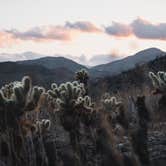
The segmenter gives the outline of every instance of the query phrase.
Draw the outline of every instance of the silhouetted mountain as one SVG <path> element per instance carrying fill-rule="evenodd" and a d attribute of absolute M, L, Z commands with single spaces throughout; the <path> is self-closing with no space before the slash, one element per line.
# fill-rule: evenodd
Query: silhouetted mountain
<path fill-rule="evenodd" d="M 33 79 L 33 83 L 36 84 L 44 86 L 49 87 L 52 82 L 56 82 L 59 83 L 68 81 L 73 79 L 74 72 L 71 71 L 64 67 L 57 68 L 56 70 L 52 70 L 39 65 L 29 65 L 21 64 L 14 62 L 2 62 L 4 63 L 0 63 L 0 86 L 5 85 L 3 84 L 8 83 L 15 80 L 21 80 L 22 77 L 26 75 L 28 75 Z"/>
<path fill-rule="evenodd" d="M 134 68 L 138 65 L 144 64 L 155 59 L 155 58 L 160 57 L 165 55 L 165 52 L 161 51 L 160 49 L 154 48 L 150 48 L 139 52 L 134 55 L 126 57 L 126 58 L 109 63 L 101 65 L 96 66 L 92 68 L 91 67 L 91 72 L 92 72 L 96 73 L 94 74 L 100 77 L 101 76 L 108 76 L 116 75 L 120 73 Z"/>
<path fill-rule="evenodd" d="M 30 65 L 39 65 L 47 68 L 52 70 L 54 69 L 63 68 L 63 67 L 68 69 L 72 71 L 73 72 L 77 71 L 83 68 L 87 68 L 86 67 L 75 62 L 69 59 L 62 57 L 43 57 L 43 58 L 32 60 L 22 61 L 18 62 L 19 64 Z"/>
<path fill-rule="evenodd" d="M 128 94 L 137 90 L 137 89 L 141 90 L 141 92 L 145 91 L 146 87 L 150 87 L 151 86 L 151 82 L 149 77 L 148 75 L 149 71 L 156 73 L 159 71 L 166 71 L 166 56 L 162 56 L 155 59 L 154 60 L 147 63 L 138 65 L 134 68 L 116 75 L 114 76 L 107 76 L 103 78 L 95 79 L 91 81 L 91 86 L 90 88 L 93 93 L 95 93 L 91 95 L 98 96 L 100 96 L 102 92 L 103 93 L 106 92 L 117 93 L 122 92 Z"/>
<path fill-rule="evenodd" d="M 86 67 L 66 58 L 62 57 L 42 57 L 42 58 L 31 60 L 12 62 L 1 62 L 0 65 L 0 85 L 3 85 L 5 83 L 16 80 L 20 80 L 24 75 L 30 75 L 33 79 L 35 84 L 43 85 L 46 87 L 50 86 L 51 83 L 54 82 L 60 83 L 65 81 L 69 81 L 73 80 L 74 75 L 76 71 L 80 70 L 82 68 L 86 68 Z M 87 69 L 89 71 L 91 80 L 93 81 L 95 80 L 99 80 L 100 84 L 106 78 L 112 79 L 112 76 L 123 73 L 122 74 L 122 78 L 124 74 L 124 73 L 129 70 L 134 71 L 137 66 L 139 66 L 143 64 L 146 64 L 151 61 L 157 59 L 155 58 L 163 57 L 166 53 L 158 49 L 154 48 L 149 48 L 151 49 L 144 50 L 132 56 L 110 63 L 103 65 L 98 66 Z M 131 82 L 132 79 L 135 79 L 135 75 L 133 75 L 134 77 L 129 78 L 125 81 Z M 26 57 L 29 56 L 33 55 L 29 52 L 30 53 L 26 53 Z M 117 86 L 119 86 L 118 82 L 115 81 L 113 84 L 117 84 Z"/>

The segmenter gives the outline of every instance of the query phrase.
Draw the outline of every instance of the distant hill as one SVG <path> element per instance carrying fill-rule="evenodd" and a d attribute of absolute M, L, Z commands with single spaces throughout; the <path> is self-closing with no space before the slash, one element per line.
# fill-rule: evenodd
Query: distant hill
<path fill-rule="evenodd" d="M 60 83 L 68 81 L 73 80 L 75 72 L 81 69 L 86 67 L 79 64 L 73 61 L 63 57 L 45 57 L 41 58 L 37 58 L 39 59 L 21 61 L 11 62 L 1 62 L 0 65 L 0 84 L 1 86 L 6 83 L 16 80 L 20 80 L 24 75 L 28 75 L 32 77 L 33 81 L 34 84 L 43 85 L 41 86 L 49 87 L 52 82 Z"/>
<path fill-rule="evenodd" d="M 89 68 L 77 63 L 72 60 L 62 57 L 42 57 L 37 59 L 12 62 L 1 62 L 0 65 L 0 86 L 8 82 L 16 80 L 20 80 L 24 75 L 28 75 L 32 77 L 34 84 L 37 84 L 42 85 L 46 87 L 49 87 L 52 82 L 55 82 L 60 83 L 73 80 L 73 79 L 75 72 L 83 68 L 85 68 L 89 71 L 90 75 L 91 81 L 95 82 L 93 81 L 99 80 L 100 84 L 105 78 L 112 78 L 112 76 L 115 76 L 128 71 L 129 70 L 133 70 L 139 66 L 145 64 L 146 64 L 161 57 L 165 57 L 166 53 L 156 48 L 149 48 L 151 49 L 144 50 L 132 56 L 127 57 L 123 59 L 110 63 Z M 29 52 L 23 54 L 27 57 L 25 58 L 31 57 L 33 53 Z M 36 58 L 39 55 L 35 55 Z M 125 81 L 129 81 L 131 80 L 127 80 Z"/>
<path fill-rule="evenodd" d="M 43 85 L 41 86 L 49 87 L 52 82 L 56 82 L 59 83 L 68 81 L 73 79 L 74 72 L 71 71 L 64 67 L 59 68 L 55 70 L 51 70 L 39 65 L 29 65 L 19 64 L 15 62 L 2 62 L 4 63 L 0 63 L 0 86 L 1 86 L 12 81 L 19 80 L 21 80 L 23 76 L 28 75 L 32 78 L 34 84 Z"/>
<path fill-rule="evenodd" d="M 62 57 L 44 57 L 42 58 L 41 58 L 33 60 L 20 61 L 18 62 L 19 64 L 30 65 L 39 65 L 51 70 L 61 68 L 67 68 L 67 69 L 72 71 L 73 72 L 74 72 L 83 68 L 87 68 L 86 67 L 75 62 L 69 59 Z"/>
<path fill-rule="evenodd" d="M 151 87 L 152 85 L 150 79 L 148 75 L 149 71 L 155 72 L 156 73 L 159 71 L 166 71 L 166 56 L 162 56 L 155 59 L 154 60 L 141 65 L 138 65 L 134 68 L 116 75 L 112 76 L 108 76 L 101 78 L 92 80 L 91 83 L 90 87 L 93 96 L 100 96 L 102 92 L 103 93 L 105 92 L 116 93 L 123 92 L 123 94 L 128 94 L 133 93 L 137 89 L 141 90 L 142 94 L 140 95 L 143 95 L 144 90 L 145 92 L 146 87 Z"/>
<path fill-rule="evenodd" d="M 134 68 L 138 65 L 144 64 L 157 58 L 157 57 L 161 57 L 165 55 L 166 55 L 166 53 L 160 50 L 161 49 L 154 48 L 150 48 L 139 52 L 134 55 L 126 57 L 126 58 L 109 63 L 101 65 L 96 66 L 92 68 L 91 67 L 91 71 L 96 73 L 96 75 L 100 77 L 103 76 L 110 76 L 120 74 L 120 73 Z"/>

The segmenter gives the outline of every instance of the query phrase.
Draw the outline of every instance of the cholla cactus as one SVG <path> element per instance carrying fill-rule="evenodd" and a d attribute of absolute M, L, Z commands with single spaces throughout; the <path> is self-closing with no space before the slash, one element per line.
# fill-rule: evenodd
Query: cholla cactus
<path fill-rule="evenodd" d="M 7 84 L 1 88 L 1 90 L 3 93 L 4 97 L 9 98 L 10 98 L 13 93 L 13 91 L 14 83 L 9 83 L 11 84 Z"/>
<path fill-rule="evenodd" d="M 79 107 L 84 109 L 90 112 L 92 112 L 94 107 L 94 103 L 92 103 L 91 98 L 88 96 L 84 96 L 86 97 L 79 97 L 76 102 L 76 107 L 78 107 L 79 109 Z"/>
<path fill-rule="evenodd" d="M 11 121 L 14 121 L 24 114 L 26 111 L 30 111 L 35 109 L 42 93 L 44 92 L 44 89 L 39 87 L 33 87 L 32 89 L 32 85 L 30 77 L 27 76 L 23 78 L 21 82 L 16 82 L 10 83 L 10 84 L 3 87 L 0 91 L 0 114 L 2 118 L 0 119 L 4 119 L 4 122 L 8 124 L 9 123 L 11 123 Z"/>
<path fill-rule="evenodd" d="M 79 83 L 76 81 L 72 82 L 69 82 L 61 84 L 59 87 L 55 84 L 52 84 L 51 87 L 52 90 L 49 90 L 48 93 L 56 102 L 56 104 L 58 104 L 60 110 L 65 111 L 73 111 L 79 108 L 83 108 L 87 110 L 92 110 L 93 105 L 89 96 L 85 96 L 85 89 L 84 84 L 80 83 Z"/>
<path fill-rule="evenodd" d="M 77 80 L 81 83 L 85 83 L 83 84 L 87 85 L 87 80 L 88 82 L 89 77 L 88 73 L 86 69 L 81 69 L 80 71 L 76 72 L 75 79 L 76 77 L 76 81 Z"/>
<path fill-rule="evenodd" d="M 89 75 L 86 69 L 81 69 L 80 71 L 76 72 L 75 77 L 75 79 L 81 83 L 83 83 L 85 86 L 86 94 L 85 95 L 89 94 L 88 93 L 88 83 Z"/>
<path fill-rule="evenodd" d="M 149 72 L 149 76 L 152 81 L 152 83 L 154 87 L 156 90 L 155 94 L 156 93 L 165 93 L 166 91 L 166 72 L 159 71 L 157 74 L 152 73 L 154 72 Z"/>
<path fill-rule="evenodd" d="M 51 121 L 47 119 L 43 119 L 40 121 L 36 121 L 35 128 L 35 133 L 42 134 L 42 133 L 50 130 L 51 125 Z"/>
<path fill-rule="evenodd" d="M 26 98 L 28 97 L 28 94 L 31 89 L 31 79 L 28 77 L 24 77 L 22 80 L 22 82 L 15 82 L 8 84 L 10 85 L 5 85 L 4 88 L 3 86 L 0 92 L 0 103 L 3 104 L 7 104 L 12 103 L 20 106 L 21 105 L 25 105 Z"/>
<path fill-rule="evenodd" d="M 117 98 L 115 97 L 111 97 L 110 94 L 106 93 L 103 97 L 101 101 L 105 110 L 110 111 L 114 110 L 116 108 L 122 104 L 122 102 L 117 101 Z"/>
<path fill-rule="evenodd" d="M 7 88 L 3 88 L 0 92 L 0 103 L 7 104 L 12 104 L 20 108 L 25 109 L 26 109 L 27 106 L 31 105 L 31 109 L 33 109 L 34 108 L 38 101 L 41 95 L 44 91 L 44 88 L 43 88 L 36 86 L 32 88 L 32 85 L 30 77 L 26 76 L 22 79 L 22 81 L 21 82 L 17 82 L 9 83 L 11 84 L 4 86 Z M 8 94 L 7 96 L 7 92 L 10 91 L 10 95 Z M 33 108 L 32 107 L 33 104 Z"/>
<path fill-rule="evenodd" d="M 52 84 L 52 90 L 49 90 L 48 92 L 50 95 L 51 96 L 55 99 L 56 99 L 56 103 L 59 105 L 59 109 L 62 110 L 72 110 L 74 109 L 77 98 L 82 97 L 85 92 L 84 86 L 83 84 L 79 84 L 79 83 L 75 81 L 76 82 L 72 82 L 62 83 L 58 88 L 56 84 Z"/>

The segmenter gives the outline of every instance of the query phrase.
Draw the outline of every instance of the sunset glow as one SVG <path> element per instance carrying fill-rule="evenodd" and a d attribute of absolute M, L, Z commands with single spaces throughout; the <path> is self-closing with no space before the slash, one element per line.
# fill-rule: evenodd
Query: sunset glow
<path fill-rule="evenodd" d="M 73 0 L 67 1 L 63 0 L 59 1 L 53 0 L 13 0 L 0 1 L 0 53 L 20 53 L 30 51 L 50 56 L 57 55 L 65 56 L 82 63 L 90 65 L 95 65 L 89 61 L 90 59 L 101 56 L 109 61 L 136 53 L 138 51 L 151 47 L 157 47 L 160 49 L 165 50 L 166 36 L 166 16 L 165 12 L 166 0 L 146 0 L 148 1 L 138 0 L 135 1 L 131 0 L 121 1 L 105 0 L 101 1 L 93 0 L 89 1 Z M 82 61 L 82 57 L 84 57 L 84 61 Z"/>

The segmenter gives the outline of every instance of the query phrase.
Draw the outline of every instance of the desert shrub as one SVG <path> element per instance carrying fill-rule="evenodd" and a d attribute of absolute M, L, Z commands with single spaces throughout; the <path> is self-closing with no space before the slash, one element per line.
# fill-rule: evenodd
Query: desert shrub
<path fill-rule="evenodd" d="M 104 109 L 107 111 L 112 111 L 116 109 L 118 107 L 122 105 L 122 102 L 118 101 L 116 97 L 113 96 L 112 98 L 109 93 L 105 93 L 102 97 L 101 101 Z"/>
<path fill-rule="evenodd" d="M 117 99 L 117 98 L 113 96 L 112 98 L 109 93 L 107 93 L 103 95 L 101 100 L 103 107 L 103 108 L 107 113 L 108 111 L 108 117 L 110 120 L 112 125 L 115 126 L 116 126 L 117 123 L 124 127 L 124 128 L 128 128 L 128 121 L 126 116 L 126 112 L 124 108 L 123 103 Z"/>
<path fill-rule="evenodd" d="M 152 83 L 156 91 L 153 93 L 166 93 L 166 73 L 162 71 L 160 71 L 156 74 L 152 73 L 154 72 L 149 72 L 149 76 L 152 81 Z"/>
<path fill-rule="evenodd" d="M 149 163 L 149 156 L 147 144 L 148 142 L 148 123 L 150 119 L 148 110 L 147 109 L 145 103 L 145 96 L 138 96 L 136 102 L 135 101 L 136 107 L 136 109 L 138 117 L 137 117 L 139 121 L 138 126 L 134 126 L 135 128 L 131 134 L 133 148 L 135 152 L 138 156 L 142 164 L 148 165 Z"/>
<path fill-rule="evenodd" d="M 95 100 L 88 95 L 88 74 L 84 69 L 76 73 L 76 81 L 63 83 L 59 85 L 53 83 L 48 91 L 41 87 L 36 86 L 32 86 L 32 82 L 29 77 L 25 77 L 19 82 L 13 82 L 2 87 L 0 91 L 0 163 L 4 163 L 8 166 L 12 165 L 38 166 L 73 165 L 71 166 L 86 165 L 84 166 L 92 165 L 101 166 L 110 164 L 119 166 L 124 165 L 135 165 L 136 160 L 135 153 L 138 157 L 142 164 L 149 164 L 149 159 L 147 147 L 148 135 L 147 136 L 149 118 L 148 111 L 145 104 L 145 96 L 138 97 L 136 102 L 134 102 L 136 108 L 133 110 L 137 113 L 131 112 L 126 112 L 127 104 L 127 93 L 123 100 L 106 93 L 97 104 L 92 101 Z M 165 97 L 165 73 L 160 72 L 156 75 L 151 73 L 150 76 L 154 86 L 161 95 Z M 134 116 L 136 123 L 130 122 L 128 118 L 130 113 Z M 127 139 L 127 145 L 132 146 L 131 148 L 125 149 Z M 129 123 L 133 124 L 131 126 L 132 130 L 128 130 Z M 38 116 L 33 116 L 37 112 Z M 96 107 L 96 105 L 100 106 L 100 108 Z M 120 149 L 116 148 L 118 147 L 123 147 Z M 11 160 L 11 163 L 6 162 Z"/>
<path fill-rule="evenodd" d="M 88 93 L 88 85 L 89 75 L 87 70 L 85 69 L 81 69 L 81 70 L 75 73 L 75 78 L 79 83 L 83 83 L 85 87 L 86 93 L 85 91 L 86 96 Z"/>
<path fill-rule="evenodd" d="M 44 91 L 44 89 L 36 86 L 32 88 L 32 86 L 31 79 L 28 77 L 24 77 L 21 82 L 16 82 L 8 84 L 10 85 L 5 85 L 0 91 L 0 113 L 1 117 L 0 121 L 0 125 L 3 129 L 7 127 L 8 126 L 12 127 L 16 126 L 17 122 L 21 117 L 23 115 L 27 112 L 30 111 L 34 110 L 36 108 L 41 95 Z"/>
<path fill-rule="evenodd" d="M 166 104 L 166 72 L 160 71 L 156 74 L 152 73 L 154 72 L 149 72 L 149 76 L 155 89 L 153 92 L 154 95 L 160 94 L 161 96 L 161 97 L 158 102 L 159 108 L 159 110 L 164 111 L 166 110 L 165 108 Z"/>

